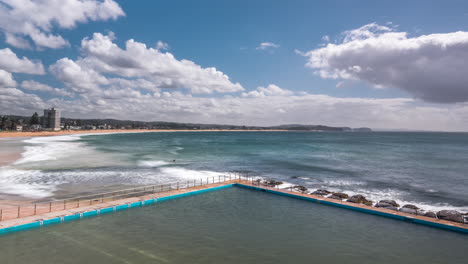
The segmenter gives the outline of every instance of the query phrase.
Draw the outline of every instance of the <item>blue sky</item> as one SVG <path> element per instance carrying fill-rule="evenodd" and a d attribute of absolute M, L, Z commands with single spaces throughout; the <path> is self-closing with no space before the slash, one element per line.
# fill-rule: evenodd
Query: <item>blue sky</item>
<path fill-rule="evenodd" d="M 329 125 L 367 126 L 381 128 L 397 128 L 451 130 L 467 130 L 468 126 L 457 124 L 467 120 L 466 89 L 453 80 L 463 75 L 463 70 L 453 70 L 462 62 L 446 63 L 453 57 L 466 56 L 465 35 L 450 35 L 456 32 L 465 32 L 468 27 L 468 3 L 464 1 L 214 1 L 106 1 L 106 8 L 83 11 L 83 16 L 76 19 L 72 27 L 50 14 L 49 23 L 33 19 L 39 12 L 25 8 L 27 1 L 4 0 L 5 12 L 19 10 L 33 17 L 25 16 L 16 23 L 34 23 L 46 34 L 58 36 L 63 40 L 54 43 L 37 43 L 32 34 L 13 27 L 6 19 L 0 20 L 0 49 L 10 49 L 19 60 L 23 57 L 43 65 L 44 74 L 29 74 L 6 65 L 3 70 L 15 80 L 3 85 L 8 91 L 2 100 L 11 99 L 12 94 L 24 93 L 23 100 L 0 107 L 2 113 L 26 114 L 40 107 L 51 105 L 63 108 L 65 115 L 76 117 L 86 116 L 95 117 L 129 118 L 141 120 L 160 120 L 233 123 L 237 124 L 322 123 Z M 158 41 L 166 43 L 170 47 L 159 52 L 172 54 L 177 61 L 188 60 L 203 69 L 212 67 L 229 77 L 229 83 L 216 79 L 215 85 L 197 89 L 190 87 L 192 78 L 208 83 L 214 80 L 178 72 L 176 77 L 171 75 L 172 69 L 165 69 L 163 73 L 151 70 L 145 75 L 123 73 L 123 68 L 108 70 L 115 65 L 83 47 L 81 41 L 85 38 L 95 41 L 94 33 L 110 37 L 106 43 L 113 43 L 123 50 L 129 38 L 154 50 Z M 124 110 L 129 102 L 122 102 L 103 93 L 119 93 L 132 88 L 137 98 L 149 94 L 154 97 L 141 104 L 167 105 L 154 108 L 154 115 L 147 113 L 148 108 L 134 110 L 126 116 L 117 111 L 119 104 Z M 109 80 L 93 82 L 83 89 L 78 89 L 62 64 L 56 63 L 63 58 L 68 58 L 70 63 L 90 67 L 89 71 Z M 371 47 L 368 55 L 383 59 L 363 62 L 355 53 L 366 54 L 365 47 L 350 51 L 349 45 L 359 45 L 367 41 L 387 41 L 386 37 L 401 46 L 398 50 L 388 47 L 379 52 L 378 47 Z M 139 78 L 152 82 L 158 82 L 160 78 L 169 78 L 172 84 L 145 88 L 132 84 L 128 87 L 115 86 L 116 79 L 134 80 Z M 429 63 L 444 63 L 426 72 L 420 65 L 409 65 L 407 70 L 401 61 L 389 67 L 396 59 L 404 60 L 405 56 Z M 443 96 L 444 82 L 428 88 L 428 83 L 415 83 L 415 79 L 424 79 L 425 74 L 444 80 L 447 75 L 450 96 Z M 401 51 L 413 40 L 426 43 L 415 51 L 403 56 Z M 29 42 L 29 48 L 21 47 L 6 38 L 7 34 L 13 34 Z M 52 11 L 61 12 L 49 0 L 37 1 Z M 261 104 L 268 104 L 267 96 L 279 106 L 262 111 Z M 337 45 L 347 57 L 338 58 L 331 45 Z M 327 109 L 327 119 L 313 119 L 309 115 L 324 115 L 319 109 Z M 360 29 L 359 37 L 343 40 L 355 29 Z M 79 13 L 80 9 L 65 9 L 64 17 Z M 224 104 L 240 108 L 232 111 L 220 111 Z M 438 43 L 435 52 L 425 53 L 434 42 Z M 350 119 L 347 109 L 354 109 L 357 119 Z M 388 33 L 405 33 L 405 38 L 393 37 Z M 324 105 L 320 108 L 307 107 L 307 103 Z M 399 121 L 394 117 L 409 114 L 407 119 Z M 398 76 L 390 79 L 380 76 L 388 73 Z M 259 49 L 261 43 L 270 43 L 271 47 Z M 379 113 L 366 119 L 362 113 Z M 322 64 L 309 64 L 320 57 Z M 436 40 L 428 40 L 419 37 L 428 35 Z M 359 67 L 359 73 L 351 71 L 351 67 Z M 455 44 L 446 42 L 455 38 L 459 41 Z M 67 0 L 65 6 L 69 3 L 87 1 Z M 113 112 L 102 107 L 112 105 Z M 104 1 L 89 0 L 100 5 Z M 39 89 L 38 83 L 49 87 Z M 161 62 L 156 57 L 153 66 Z M 169 94 L 173 95 L 171 101 L 167 101 Z M 99 65 L 89 64 L 101 60 Z M 363 74 L 364 65 L 369 71 Z M 228 88 L 218 88 L 226 83 Z M 106 63 L 106 70 L 99 68 Z M 282 115 L 269 114 L 276 111 Z M 428 123 L 428 114 L 433 120 Z"/>

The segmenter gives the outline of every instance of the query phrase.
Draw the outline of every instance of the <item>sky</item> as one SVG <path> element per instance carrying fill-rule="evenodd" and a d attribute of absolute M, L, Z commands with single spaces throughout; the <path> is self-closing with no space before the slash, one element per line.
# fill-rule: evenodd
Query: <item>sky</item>
<path fill-rule="evenodd" d="M 468 131 L 468 1 L 371 1 L 239 0 L 235 1 L 203 0 L 198 1 L 164 0 L 0 0 L 0 114 L 30 115 L 54 106 L 62 110 L 62 116 L 76 118 L 109 118 L 148 121 L 164 121 L 250 125 L 302 124 L 397 129 L 454 131 Z"/>

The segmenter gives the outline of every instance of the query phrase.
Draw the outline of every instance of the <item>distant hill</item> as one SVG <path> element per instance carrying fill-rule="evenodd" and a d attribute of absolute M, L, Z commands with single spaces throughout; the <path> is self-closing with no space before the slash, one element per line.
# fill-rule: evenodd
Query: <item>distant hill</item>
<path fill-rule="evenodd" d="M 66 118 L 62 118 L 61 123 L 65 125 L 65 127 L 77 127 L 88 128 L 93 127 L 98 128 L 107 127 L 105 128 L 129 129 L 136 129 L 140 128 L 145 129 L 174 129 L 189 130 L 212 129 L 235 130 L 280 130 L 303 131 L 325 131 L 348 132 L 366 132 L 373 131 L 369 128 L 363 128 L 335 127 L 320 125 L 309 125 L 293 124 L 274 126 L 241 126 L 237 125 L 215 124 L 189 123 L 166 122 L 160 121 L 155 121 L 149 122 L 128 120 L 106 119 L 86 119 Z M 0 118 L 7 119 L 9 123 L 23 124 L 27 126 L 30 123 L 31 117 L 11 115 L 0 116 Z"/>

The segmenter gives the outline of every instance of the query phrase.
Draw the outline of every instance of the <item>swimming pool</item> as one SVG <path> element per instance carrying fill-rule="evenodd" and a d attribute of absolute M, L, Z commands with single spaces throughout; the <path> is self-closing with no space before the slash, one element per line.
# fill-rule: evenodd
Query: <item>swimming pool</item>
<path fill-rule="evenodd" d="M 466 235 L 380 217 L 247 189 L 235 187 L 133 209 L 94 217 L 79 221 L 11 234 L 0 237 L 0 263 L 226 263 L 317 263 L 321 262 L 372 263 L 446 263 L 455 262 L 465 258 L 468 247 L 468 239 Z"/>

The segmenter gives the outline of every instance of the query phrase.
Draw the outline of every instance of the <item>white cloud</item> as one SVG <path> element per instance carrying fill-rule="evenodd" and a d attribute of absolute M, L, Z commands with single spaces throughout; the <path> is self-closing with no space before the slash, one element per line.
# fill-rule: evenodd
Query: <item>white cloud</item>
<path fill-rule="evenodd" d="M 62 58 L 54 64 L 49 67 L 50 72 L 56 76 L 60 80 L 71 90 L 78 93 L 82 93 L 100 89 L 99 85 L 105 85 L 109 83 L 108 79 L 94 70 L 90 68 L 80 64 L 70 59 L 66 58 Z"/>
<path fill-rule="evenodd" d="M 357 29 L 344 32 L 343 42 L 336 44 L 329 43 L 325 47 L 309 51 L 302 55 L 309 57 L 307 66 L 316 70 L 317 74 L 324 78 L 348 80 L 358 80 L 366 82 L 378 88 L 395 87 L 406 91 L 415 97 L 429 102 L 448 103 L 468 101 L 468 74 L 466 74 L 466 61 L 468 61 L 468 32 L 458 32 L 439 34 L 424 35 L 416 37 L 408 37 L 408 33 L 396 31 L 392 28 L 373 23 Z"/>
<path fill-rule="evenodd" d="M 8 32 L 5 32 L 5 42 L 10 45 L 21 49 L 30 49 L 32 48 L 29 42 L 24 38 Z"/>
<path fill-rule="evenodd" d="M 262 42 L 262 44 L 261 42 L 257 48 L 256 46 L 256 50 L 268 50 L 275 49 L 280 47 L 280 45 L 270 42 Z"/>
<path fill-rule="evenodd" d="M 168 50 L 169 48 L 169 44 L 162 41 L 157 41 L 156 45 L 156 49 L 159 50 Z"/>
<path fill-rule="evenodd" d="M 292 91 L 283 89 L 276 85 L 272 84 L 271 84 L 266 87 L 261 87 L 263 86 L 258 87 L 257 90 L 251 91 L 246 93 L 242 93 L 242 96 L 247 97 L 256 97 L 277 96 L 286 96 L 291 95 L 294 93 Z"/>
<path fill-rule="evenodd" d="M 327 42 L 331 41 L 330 40 L 330 37 L 327 35 L 326 35 L 322 37 L 322 41 Z"/>
<path fill-rule="evenodd" d="M 117 3 L 113 0 L 102 0 L 43 0 L 39 1 L 27 0 L 0 0 L 0 28 L 5 34 L 7 43 L 18 48 L 29 48 L 30 44 L 28 38 L 39 48 L 59 48 L 69 45 L 67 40 L 59 35 L 54 35 L 52 31 L 54 27 L 62 29 L 70 29 L 74 27 L 79 23 L 85 23 L 89 21 L 103 21 L 120 17 L 125 15 L 123 11 Z"/>
<path fill-rule="evenodd" d="M 63 89 L 51 87 L 51 86 L 34 81 L 30 80 L 26 81 L 21 82 L 21 88 L 32 91 L 36 91 L 47 92 L 54 95 L 65 96 L 73 96 L 73 94 Z"/>
<path fill-rule="evenodd" d="M 238 83 L 232 83 L 227 75 L 212 67 L 204 68 L 188 60 L 178 60 L 169 52 L 162 52 L 158 49 L 148 48 L 145 44 L 137 42 L 132 39 L 127 41 L 124 50 L 117 46 L 113 41 L 113 37 L 95 33 L 91 39 L 87 38 L 83 39 L 81 45 L 82 56 L 76 62 L 65 57 L 50 67 L 51 72 L 71 89 L 77 92 L 83 92 L 100 89 L 103 85 L 114 85 L 125 84 L 137 88 L 154 91 L 160 88 L 187 88 L 193 93 L 233 92 L 242 91 L 243 87 Z M 106 75 L 118 76 L 116 78 L 105 77 Z"/>
<path fill-rule="evenodd" d="M 35 95 L 22 92 L 21 90 L 14 88 L 6 88 L 0 86 L 0 112 L 3 114 L 16 114 L 25 115 L 29 116 L 36 111 L 46 108 L 48 105 L 39 97 Z"/>
<path fill-rule="evenodd" d="M 10 72 L 22 73 L 33 74 L 45 74 L 44 68 L 41 62 L 36 62 L 32 61 L 25 57 L 21 58 L 21 59 L 17 57 L 15 53 L 8 48 L 0 49 L 0 69 Z"/>
<path fill-rule="evenodd" d="M 1 69 L 0 70 L 0 87 L 14 87 L 16 86 L 16 82 L 13 78 L 12 74 L 9 72 L 5 71 Z"/>

